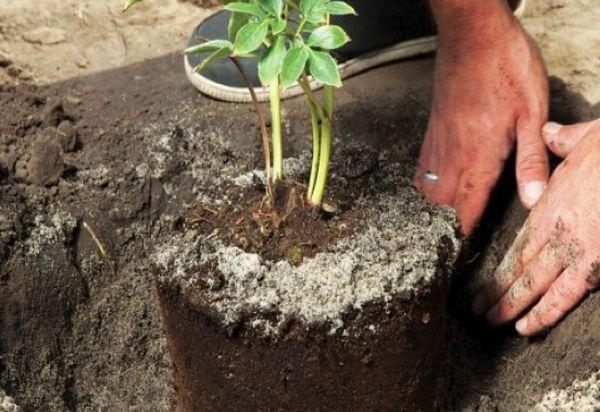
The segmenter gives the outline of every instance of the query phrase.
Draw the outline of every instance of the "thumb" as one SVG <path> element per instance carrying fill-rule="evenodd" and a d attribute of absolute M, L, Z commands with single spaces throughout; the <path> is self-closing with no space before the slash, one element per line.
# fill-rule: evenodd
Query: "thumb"
<path fill-rule="evenodd" d="M 526 208 L 532 208 L 537 202 L 542 195 L 546 188 L 549 177 L 549 165 L 547 151 L 543 140 L 541 134 L 542 123 L 524 120 L 517 123 L 517 144 L 516 173 L 520 199 Z"/>
<path fill-rule="evenodd" d="M 542 132 L 544 140 L 551 151 L 558 156 L 563 158 L 569 155 L 569 154 L 586 135 L 595 127 L 600 127 L 600 122 L 596 121 L 587 122 L 569 126 L 565 126 L 552 122 L 548 122 L 543 128 Z"/>

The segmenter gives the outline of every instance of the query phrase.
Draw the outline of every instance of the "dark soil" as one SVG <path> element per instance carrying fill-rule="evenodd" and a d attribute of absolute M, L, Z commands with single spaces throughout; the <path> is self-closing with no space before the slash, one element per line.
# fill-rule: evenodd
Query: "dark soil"
<path fill-rule="evenodd" d="M 231 206 L 222 206 L 216 209 L 208 205 L 200 204 L 191 211 L 186 221 L 190 228 L 198 230 L 201 236 L 218 236 L 224 243 L 237 246 L 247 252 L 257 253 L 262 257 L 273 262 L 285 260 L 294 265 L 300 264 L 305 257 L 311 257 L 324 250 L 336 241 L 352 234 L 356 227 L 356 223 L 361 217 L 361 211 L 352 208 L 354 201 L 369 190 L 367 179 L 353 180 L 348 183 L 333 188 L 328 195 L 328 199 L 335 199 L 334 204 L 343 206 L 332 206 L 332 201 L 326 201 L 325 207 L 330 208 L 329 212 L 311 206 L 306 199 L 306 187 L 294 181 L 281 182 L 270 188 L 271 195 L 267 195 L 267 189 L 262 183 L 256 182 L 248 188 L 229 185 L 221 189 L 231 201 Z"/>
<path fill-rule="evenodd" d="M 26 410 L 58 410 L 119 409 L 168 410 L 171 396 L 171 372 L 148 259 L 153 243 L 183 221 L 185 210 L 200 201 L 193 188 L 203 184 L 203 170 L 235 164 L 246 171 L 261 167 L 259 131 L 249 106 L 210 102 L 190 88 L 182 72 L 180 55 L 168 57 L 47 87 L 0 85 L 0 324 L 0 386 Z M 486 265 L 477 265 L 457 276 L 457 290 L 451 299 L 444 384 L 439 407 L 444 410 L 477 409 L 522 410 L 532 406 L 547 389 L 564 387 L 600 368 L 598 353 L 600 333 L 600 296 L 595 293 L 548 335 L 532 340 L 518 338 L 511 329 L 491 330 L 470 315 L 460 284 L 465 275 L 486 270 L 494 263 L 491 258 Z M 338 97 L 337 138 L 368 143 L 376 150 L 387 149 L 389 161 L 398 162 L 410 176 L 426 124 L 432 62 L 428 58 L 379 69 L 349 81 Z M 503 211 L 483 226 L 481 239 L 474 246 L 474 255 L 500 257 L 525 214 L 516 206 L 505 210 L 506 197 L 493 201 Z M 600 114 L 598 106 L 592 107 L 554 80 L 553 120 L 572 121 Z M 306 113 L 299 100 L 286 105 L 285 129 L 290 137 L 288 156 L 309 147 Z M 215 141 L 229 141 L 231 150 L 214 153 Z M 201 156 L 204 150 L 214 155 Z"/>
<path fill-rule="evenodd" d="M 439 367 L 440 342 L 446 298 L 445 285 L 430 285 L 432 293 L 416 305 L 398 298 L 383 310 L 380 301 L 367 305 L 358 316 L 348 315 L 349 337 L 328 334 L 326 329 L 309 330 L 299 322 L 290 322 L 285 339 L 271 340 L 247 330 L 242 333 L 233 335 L 225 333 L 209 312 L 194 307 L 175 290 L 163 288 L 159 293 L 164 313 L 165 329 L 169 336 L 170 352 L 176 367 L 177 409 L 182 411 L 211 410 L 235 411 L 246 410 L 326 411 L 331 410 L 383 410 L 422 411 L 431 410 L 434 399 L 431 394 L 434 389 Z M 369 334 L 363 332 L 375 324 L 379 332 Z"/>

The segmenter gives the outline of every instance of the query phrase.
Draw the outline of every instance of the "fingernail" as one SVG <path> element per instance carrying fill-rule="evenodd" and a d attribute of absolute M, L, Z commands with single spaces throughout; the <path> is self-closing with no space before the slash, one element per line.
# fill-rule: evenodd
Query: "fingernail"
<path fill-rule="evenodd" d="M 473 301 L 472 306 L 472 310 L 475 314 L 479 316 L 483 314 L 485 310 L 486 302 L 485 298 L 483 294 L 479 294 Z"/>
<path fill-rule="evenodd" d="M 535 181 L 527 183 L 524 187 L 523 192 L 523 201 L 525 205 L 531 208 L 535 205 L 545 191 L 547 184 L 541 181 Z"/>
<path fill-rule="evenodd" d="M 520 335 L 525 335 L 526 333 L 527 326 L 528 322 L 527 318 L 522 318 L 515 324 L 515 328 Z"/>
<path fill-rule="evenodd" d="M 497 317 L 499 310 L 499 306 L 497 305 L 493 306 L 488 312 L 486 316 L 487 321 L 492 324 L 495 325 L 497 322 Z"/>
<path fill-rule="evenodd" d="M 554 135 L 559 133 L 563 126 L 557 123 L 553 122 L 549 122 L 544 125 L 544 126 L 542 130 L 544 134 L 550 135 Z"/>

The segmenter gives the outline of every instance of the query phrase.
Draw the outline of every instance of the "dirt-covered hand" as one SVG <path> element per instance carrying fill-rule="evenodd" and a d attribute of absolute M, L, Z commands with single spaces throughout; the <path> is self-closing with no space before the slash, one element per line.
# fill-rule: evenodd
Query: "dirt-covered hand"
<path fill-rule="evenodd" d="M 535 334 L 556 323 L 589 293 L 600 286 L 600 181 L 600 120 L 571 126 L 561 126 L 555 123 L 548 123 L 544 128 L 544 138 L 549 148 L 556 154 L 565 158 L 553 174 L 546 192 L 534 208 L 514 243 L 495 273 L 493 280 L 473 302 L 473 311 L 481 314 L 487 310 L 487 320 L 494 325 L 502 324 L 522 316 L 516 324 L 517 332 L 526 336 Z"/>
<path fill-rule="evenodd" d="M 516 140 L 517 144 L 517 178 L 521 200 L 528 209 L 533 206 L 546 188 L 549 173 L 547 154 L 541 135 L 541 128 L 547 120 L 548 104 L 548 88 L 546 72 L 536 45 L 507 9 L 501 9 L 493 20 L 465 35 L 466 39 L 455 35 L 457 23 L 447 34 L 440 27 L 440 43 L 437 57 L 431 115 L 414 180 L 415 185 L 432 202 L 454 206 L 459 216 L 464 234 L 472 232 L 485 208 L 490 193 L 496 183 Z M 438 176 L 437 180 L 428 178 L 428 172 Z M 500 24 L 501 17 L 505 18 L 506 24 Z"/>

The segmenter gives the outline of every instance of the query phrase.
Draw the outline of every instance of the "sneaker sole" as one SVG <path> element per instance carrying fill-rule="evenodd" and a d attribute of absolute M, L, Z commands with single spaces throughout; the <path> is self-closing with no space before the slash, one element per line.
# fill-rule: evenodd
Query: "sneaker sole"
<path fill-rule="evenodd" d="M 377 50 L 339 64 L 340 75 L 343 80 L 371 69 L 391 62 L 426 55 L 437 50 L 437 36 L 430 36 L 399 43 L 390 47 Z M 253 101 L 247 88 L 226 86 L 213 81 L 194 71 L 186 58 L 184 58 L 185 71 L 187 77 L 194 87 L 204 94 L 218 100 L 237 103 L 247 103 Z M 282 100 L 303 94 L 302 88 L 297 84 L 284 90 L 281 95 Z M 269 100 L 269 90 L 265 87 L 255 87 L 255 93 L 259 101 L 263 102 Z M 521 0 L 514 13 L 518 17 L 524 12 L 526 0 Z M 311 78 L 309 83 L 312 90 L 323 88 L 321 84 Z"/>

